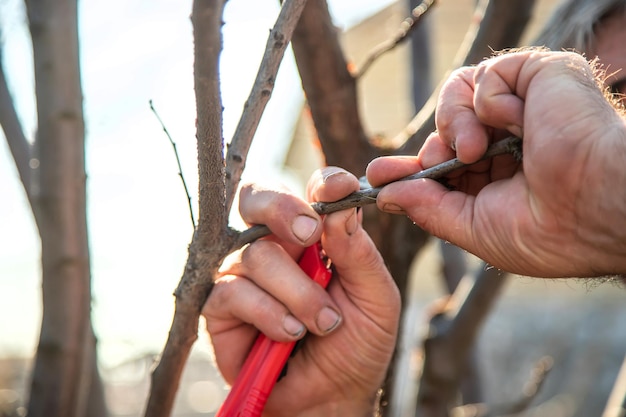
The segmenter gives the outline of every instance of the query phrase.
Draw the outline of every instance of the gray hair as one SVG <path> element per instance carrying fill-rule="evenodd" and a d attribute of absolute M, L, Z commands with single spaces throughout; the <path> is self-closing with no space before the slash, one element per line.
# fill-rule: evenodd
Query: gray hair
<path fill-rule="evenodd" d="M 626 13 L 626 0 L 564 0 L 555 10 L 547 22 L 534 44 L 540 46 L 545 46 L 552 50 L 567 49 L 573 49 L 584 54 L 593 49 L 594 41 L 594 32 L 598 24 L 605 18 L 616 13 Z"/>

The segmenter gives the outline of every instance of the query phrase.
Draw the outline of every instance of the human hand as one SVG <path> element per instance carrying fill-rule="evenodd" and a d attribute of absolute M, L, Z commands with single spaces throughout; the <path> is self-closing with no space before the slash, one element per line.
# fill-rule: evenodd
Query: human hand
<path fill-rule="evenodd" d="M 508 155 L 480 162 L 449 177 L 454 192 L 431 180 L 418 180 L 389 184 L 379 193 L 377 204 L 384 211 L 406 214 L 420 227 L 475 254 L 494 266 L 510 272 L 541 277 L 595 276 L 626 273 L 626 200 L 623 192 L 626 188 L 626 128 L 623 117 L 609 102 L 598 88 L 593 68 L 580 55 L 564 52 L 525 51 L 496 56 L 476 66 L 459 69 L 447 81 L 440 94 L 436 118 L 437 131 L 429 137 L 417 157 L 390 157 L 374 160 L 367 169 L 368 180 L 375 187 L 457 156 L 465 164 L 477 161 L 490 143 L 512 134 L 523 137 L 523 163 L 518 163 Z"/>
<path fill-rule="evenodd" d="M 382 384 L 395 346 L 400 308 L 399 292 L 373 243 L 361 226 L 361 215 L 353 208 L 321 217 L 303 200 L 286 192 L 250 185 L 244 186 L 240 194 L 240 213 L 248 224 L 266 224 L 273 234 L 238 251 L 225 260 L 213 289 L 202 311 L 214 347 L 217 364 L 227 382 L 233 382 L 260 330 L 273 340 L 292 341 L 303 337 L 306 329 L 309 334 L 295 356 L 290 359 L 287 375 L 276 384 L 267 402 L 264 415 L 273 416 L 372 416 L 377 391 Z M 335 201 L 360 188 L 357 179 L 345 171 L 335 168 L 327 168 L 313 175 L 307 190 L 308 198 L 315 201 Z M 334 264 L 334 275 L 326 292 L 304 274 L 296 262 L 304 248 L 320 240 L 325 251 Z"/>

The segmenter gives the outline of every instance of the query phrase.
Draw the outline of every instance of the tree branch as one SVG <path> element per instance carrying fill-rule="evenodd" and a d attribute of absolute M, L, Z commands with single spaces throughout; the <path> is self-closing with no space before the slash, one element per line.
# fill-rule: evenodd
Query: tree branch
<path fill-rule="evenodd" d="M 230 211 L 245 165 L 249 149 L 265 107 L 271 96 L 279 67 L 285 51 L 291 40 L 293 32 L 305 6 L 307 0 L 285 0 L 273 29 L 270 32 L 265 51 L 254 85 L 244 106 L 244 110 L 240 119 L 232 140 L 228 148 L 226 159 L 226 210 Z"/>
<path fill-rule="evenodd" d="M 4 71 L 3 62 L 3 53 L 0 45 L 0 122 L 17 168 L 18 173 L 27 196 L 32 206 L 31 195 L 31 170 L 30 166 L 31 152 L 31 147 L 26 138 L 15 109 L 13 100 L 10 93 Z"/>
<path fill-rule="evenodd" d="M 38 176 L 39 190 L 31 189 L 31 203 L 41 239 L 43 315 L 29 402 L 29 416 L 61 416 L 76 417 L 84 415 L 89 388 L 93 377 L 90 355 L 95 355 L 95 347 L 91 340 L 91 283 L 86 211 L 86 183 L 84 138 L 83 95 L 80 79 L 77 10 L 77 0 L 61 0 L 54 2 L 27 0 L 26 4 L 33 49 L 38 131 L 36 143 L 40 164 Z"/>
<path fill-rule="evenodd" d="M 524 385 L 520 398 L 510 403 L 504 403 L 492 406 L 482 403 L 468 404 L 452 408 L 451 415 L 471 415 L 477 417 L 500 417 L 517 415 L 522 412 L 530 410 L 530 406 L 540 393 L 548 375 L 552 369 L 553 359 L 549 355 L 538 359 L 530 373 L 530 377 Z"/>
<path fill-rule="evenodd" d="M 222 47 L 222 18 L 225 0 L 213 1 L 195 0 L 191 17 L 194 37 L 194 84 L 196 100 L 196 118 L 199 177 L 199 204 L 198 233 L 206 236 L 201 236 L 202 242 L 208 244 L 219 239 L 220 232 L 227 227 L 228 213 L 225 204 L 225 173 L 223 151 L 222 106 L 219 73 L 219 59 Z M 212 237 L 206 235 L 212 233 Z"/>
<path fill-rule="evenodd" d="M 435 2 L 435 0 L 424 0 L 410 12 L 412 14 L 401 23 L 395 36 L 383 42 L 376 46 L 371 50 L 361 66 L 354 72 L 353 76 L 357 79 L 363 76 L 375 61 L 384 54 L 392 50 L 405 40 L 418 25 L 422 18 L 431 8 L 431 7 Z"/>
<path fill-rule="evenodd" d="M 326 0 L 310 0 L 307 4 L 293 36 L 292 46 L 303 86 L 326 161 L 327 165 L 339 165 L 358 176 L 362 175 L 368 162 L 381 153 L 371 145 L 363 127 L 358 111 L 357 92 L 355 80 L 348 70 L 346 61 L 338 40 L 337 31 L 331 20 Z"/>
<path fill-rule="evenodd" d="M 196 226 L 195 219 L 193 211 L 191 196 L 183 173 L 179 155 L 176 144 L 172 138 L 168 130 L 153 105 L 153 101 L 149 100 L 150 109 L 153 113 L 157 119 L 161 126 L 173 149 L 178 168 L 178 174 L 182 182 L 185 193 L 187 199 L 190 218 L 192 224 L 192 228 L 195 230 Z"/>
<path fill-rule="evenodd" d="M 198 225 L 189 248 L 189 254 L 183 275 L 175 292 L 176 302 L 173 322 L 159 363 L 152 374 L 151 387 L 145 414 L 146 417 L 169 417 L 184 368 L 192 347 L 197 338 L 198 324 L 201 308 L 213 284 L 214 275 L 229 246 L 230 233 L 227 224 L 228 213 L 225 206 L 225 177 L 222 132 L 222 108 L 219 81 L 219 57 L 222 46 L 222 18 L 225 0 L 217 1 L 194 0 L 191 18 L 195 42 L 194 55 L 194 77 L 196 98 L 199 177 L 199 212 Z"/>
<path fill-rule="evenodd" d="M 470 358 L 469 354 L 476 338 L 478 331 L 482 325 L 506 280 L 500 271 L 494 268 L 483 268 L 473 283 L 467 282 L 468 276 L 464 277 L 449 301 L 445 310 L 433 316 L 429 325 L 429 335 L 424 342 L 424 348 L 422 376 L 420 380 L 416 416 L 447 417 L 450 408 L 454 402 L 460 382 Z"/>

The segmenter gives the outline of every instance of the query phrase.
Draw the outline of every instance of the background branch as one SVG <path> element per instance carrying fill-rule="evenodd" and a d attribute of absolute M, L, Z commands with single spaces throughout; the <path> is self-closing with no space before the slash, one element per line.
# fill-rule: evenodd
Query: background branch
<path fill-rule="evenodd" d="M 392 50 L 401 43 L 406 40 L 413 30 L 415 30 L 421 19 L 431 8 L 431 7 L 435 2 L 435 0 L 424 0 L 411 11 L 411 15 L 402 22 L 395 36 L 383 42 L 376 46 L 371 50 L 361 66 L 354 72 L 353 76 L 357 79 L 363 76 L 375 61 L 383 55 Z"/>
<path fill-rule="evenodd" d="M 4 132 L 6 140 L 16 165 L 20 179 L 30 203 L 32 204 L 31 196 L 32 192 L 30 160 L 32 156 L 31 147 L 26 138 L 17 114 L 12 97 L 10 93 L 4 71 L 2 46 L 0 44 L 0 124 Z"/>
<path fill-rule="evenodd" d="M 532 403 L 538 396 L 553 366 L 553 359 L 549 356 L 544 356 L 537 361 L 534 365 L 529 378 L 522 389 L 522 393 L 518 399 L 509 403 L 490 406 L 484 403 L 474 404 L 468 404 L 452 408 L 451 414 L 456 415 L 480 417 L 489 417 L 512 416 L 529 410 Z"/>
<path fill-rule="evenodd" d="M 86 399 L 98 376 L 92 372 L 97 359 L 93 331 L 91 325 L 91 282 L 86 207 L 85 134 L 78 41 L 77 0 L 61 0 L 54 2 L 27 0 L 26 6 L 32 41 L 38 130 L 35 142 L 40 164 L 36 176 L 39 186 L 30 188 L 30 200 L 41 239 L 43 315 L 28 407 L 30 416 L 61 416 L 76 417 L 85 415 L 87 405 Z M 18 160 L 19 165 L 27 164 L 24 137 L 19 137 L 23 155 Z"/>
<path fill-rule="evenodd" d="M 626 357 L 625 357 L 615 381 L 613 388 L 610 395 L 605 409 L 602 416 L 605 417 L 623 417 L 626 413 Z"/>
<path fill-rule="evenodd" d="M 457 53 L 453 68 L 475 64 L 491 55 L 492 51 L 516 47 L 531 17 L 535 1 L 517 0 L 479 0 L 472 21 L 465 38 Z M 435 128 L 435 109 L 441 83 L 435 90 L 424 106 L 407 126 L 393 139 L 393 143 L 398 146 L 396 154 L 416 154 L 428 136 Z M 447 79 L 445 75 L 442 80 Z"/>
<path fill-rule="evenodd" d="M 244 105 L 244 110 L 228 149 L 226 160 L 226 211 L 230 211 L 245 165 L 249 149 L 265 107 L 271 96 L 279 67 L 285 51 L 291 40 L 293 32 L 305 6 L 307 0 L 285 0 L 282 6 L 274 27 L 270 32 L 265 51 L 257 76 L 249 96 Z"/>
<path fill-rule="evenodd" d="M 292 44 L 298 69 L 307 101 L 327 165 L 339 165 L 358 176 L 363 175 L 368 162 L 381 153 L 370 144 L 369 138 L 365 133 L 358 110 L 357 90 L 355 80 L 348 70 L 348 66 L 338 39 L 338 32 L 332 22 L 326 0 L 309 0 L 294 33 Z"/>
<path fill-rule="evenodd" d="M 447 417 L 449 410 L 454 403 L 460 383 L 470 358 L 470 353 L 476 339 L 478 332 L 506 281 L 500 271 L 494 268 L 483 268 L 475 278 L 469 275 L 465 276 L 443 310 L 432 316 L 429 325 L 428 337 L 424 341 L 424 353 L 422 363 L 422 376 L 420 380 L 417 403 L 417 416 L 440 417 Z"/>

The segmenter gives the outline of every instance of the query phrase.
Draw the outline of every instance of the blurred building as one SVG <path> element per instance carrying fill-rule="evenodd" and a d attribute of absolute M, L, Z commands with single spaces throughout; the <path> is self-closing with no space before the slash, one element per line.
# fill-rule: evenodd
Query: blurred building
<path fill-rule="evenodd" d="M 410 46 L 405 42 L 378 59 L 365 75 L 358 81 L 358 91 L 360 103 L 361 120 L 368 135 L 392 138 L 402 130 L 415 115 L 411 92 Z M 426 17 L 429 21 L 431 48 L 431 88 L 435 86 L 452 67 L 454 59 L 464 38 L 472 19 L 475 0 L 446 0 L 436 2 Z M 372 48 L 395 35 L 401 22 L 409 15 L 408 1 L 402 0 L 393 3 L 370 17 L 350 28 L 339 28 L 342 32 L 340 40 L 349 63 L 360 66 Z M 310 116 L 305 110 L 297 125 L 292 145 L 286 160 L 286 167 L 298 177 L 302 182 L 306 182 L 311 172 L 318 167 L 322 162 L 315 144 L 315 133 Z M 531 42 L 533 38 L 559 0 L 537 0 L 533 18 L 528 27 L 522 42 Z"/>

